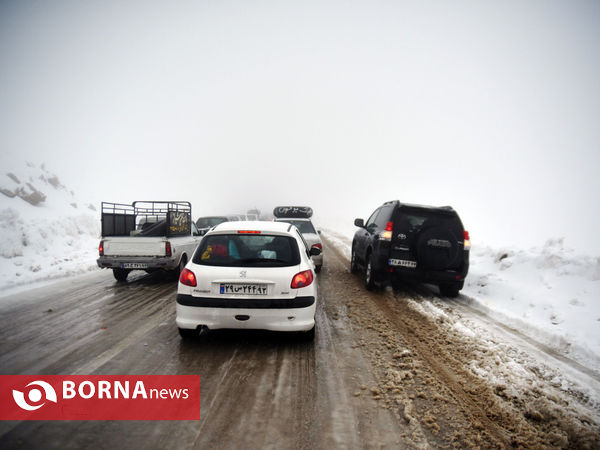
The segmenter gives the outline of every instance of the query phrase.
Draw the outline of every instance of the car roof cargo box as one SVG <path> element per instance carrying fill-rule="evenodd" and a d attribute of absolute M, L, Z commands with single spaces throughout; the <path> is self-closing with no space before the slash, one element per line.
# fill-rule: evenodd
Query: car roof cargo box
<path fill-rule="evenodd" d="M 313 212 L 312 208 L 308 207 L 296 206 L 279 206 L 274 208 L 273 215 L 277 218 L 308 218 L 312 217 Z"/>
<path fill-rule="evenodd" d="M 107 202 L 102 202 L 101 207 L 102 237 L 116 236 L 165 236 L 169 237 L 190 235 L 191 231 L 191 203 L 184 201 L 135 201 L 131 205 Z"/>

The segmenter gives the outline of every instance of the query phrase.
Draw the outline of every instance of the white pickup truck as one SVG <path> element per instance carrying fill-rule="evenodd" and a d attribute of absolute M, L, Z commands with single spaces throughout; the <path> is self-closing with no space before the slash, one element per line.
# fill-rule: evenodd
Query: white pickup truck
<path fill-rule="evenodd" d="M 136 201 L 132 205 L 102 202 L 102 237 L 99 247 L 99 256 L 97 263 L 99 267 L 112 269 L 116 280 L 125 281 L 131 270 L 144 270 L 148 272 L 164 270 L 178 274 L 190 259 L 201 238 L 196 227 L 191 218 L 191 206 L 190 202 L 172 201 Z"/>

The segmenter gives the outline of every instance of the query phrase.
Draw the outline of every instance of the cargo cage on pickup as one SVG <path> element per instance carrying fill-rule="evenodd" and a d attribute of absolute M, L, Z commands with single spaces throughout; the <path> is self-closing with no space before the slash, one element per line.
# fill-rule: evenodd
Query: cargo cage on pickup
<path fill-rule="evenodd" d="M 163 236 L 170 237 L 191 235 L 191 203 L 184 201 L 135 201 L 131 205 L 111 202 L 101 202 L 101 215 L 102 237 L 123 236 Z"/>

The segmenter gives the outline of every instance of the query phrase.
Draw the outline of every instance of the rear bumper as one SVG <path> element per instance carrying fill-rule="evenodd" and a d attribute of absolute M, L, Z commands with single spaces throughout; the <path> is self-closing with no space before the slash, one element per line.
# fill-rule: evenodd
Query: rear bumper
<path fill-rule="evenodd" d="M 315 324 L 316 301 L 314 297 L 300 297 L 296 299 L 274 299 L 268 300 L 201 298 L 181 294 L 177 296 L 176 315 L 176 323 L 179 328 L 188 329 L 195 329 L 199 326 L 205 326 L 211 329 L 256 329 L 276 331 L 307 331 L 313 328 Z M 243 320 L 238 318 L 245 315 Z"/>
<path fill-rule="evenodd" d="M 131 270 L 139 269 L 143 270 L 148 269 L 164 269 L 169 270 L 178 268 L 178 261 L 173 257 L 124 257 L 102 256 L 97 259 L 97 265 L 101 268 L 133 269 Z M 135 267 L 124 267 L 127 265 L 132 265 Z"/>
<path fill-rule="evenodd" d="M 423 270 L 389 266 L 388 272 L 390 279 L 424 282 L 439 284 L 463 284 L 468 272 L 468 265 L 464 265 L 460 270 Z"/>
<path fill-rule="evenodd" d="M 315 297 L 311 296 L 299 297 L 288 299 L 261 299 L 233 298 L 197 297 L 185 294 L 177 294 L 177 305 L 188 306 L 196 308 L 225 308 L 236 309 L 240 308 L 249 309 L 290 309 L 305 308 L 315 304 Z"/>

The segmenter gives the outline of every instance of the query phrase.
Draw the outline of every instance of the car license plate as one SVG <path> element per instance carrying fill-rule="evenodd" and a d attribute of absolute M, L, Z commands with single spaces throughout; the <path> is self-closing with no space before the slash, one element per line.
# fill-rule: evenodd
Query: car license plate
<path fill-rule="evenodd" d="M 219 290 L 220 294 L 229 295 L 267 295 L 268 290 L 267 285 L 261 284 L 244 284 L 224 283 L 220 283 Z"/>
<path fill-rule="evenodd" d="M 389 265 L 394 266 L 404 267 L 411 268 L 416 268 L 417 266 L 417 262 L 415 261 L 410 260 L 390 259 L 389 261 Z"/>
<path fill-rule="evenodd" d="M 144 269 L 148 268 L 148 264 L 146 263 L 122 263 L 121 266 L 121 268 L 126 269 Z"/>

